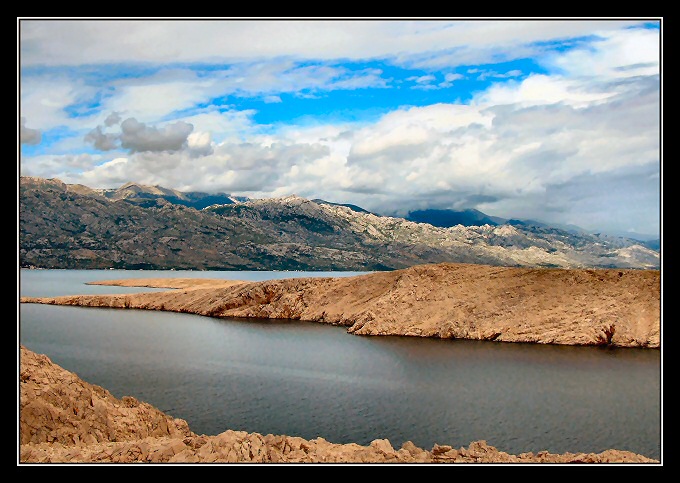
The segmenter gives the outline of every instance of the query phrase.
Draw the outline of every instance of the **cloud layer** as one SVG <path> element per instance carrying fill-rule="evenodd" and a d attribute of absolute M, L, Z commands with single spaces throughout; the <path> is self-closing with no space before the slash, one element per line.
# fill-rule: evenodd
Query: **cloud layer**
<path fill-rule="evenodd" d="M 476 208 L 496 216 L 531 218 L 592 228 L 655 233 L 660 228 L 660 57 L 658 28 L 623 28 L 639 22 L 359 22 L 183 23 L 79 22 L 29 23 L 22 25 L 22 62 L 30 73 L 22 83 L 22 113 L 35 124 L 29 129 L 22 117 L 21 142 L 37 148 L 41 133 L 54 133 L 57 128 L 70 134 L 51 146 L 52 156 L 39 152 L 22 157 L 22 173 L 111 188 L 130 181 L 189 190 L 220 191 L 257 197 L 281 196 L 291 194 L 357 204 L 381 213 L 403 215 L 418 208 Z M 371 95 L 375 102 L 409 90 L 416 96 L 442 92 L 436 102 L 390 106 L 368 118 L 338 120 L 311 114 L 291 122 L 269 123 L 258 120 L 259 110 L 322 105 L 331 93 L 342 91 L 347 96 Z M 129 68 L 136 74 L 103 76 L 107 65 L 74 78 L 56 64 L 128 62 L 132 60 L 173 63 Z M 359 58 L 384 58 L 383 64 L 320 63 L 318 59 Z M 483 86 L 464 100 L 445 94 L 460 86 Z M 76 42 L 92 45 L 79 59 L 68 47 Z M 141 48 L 156 38 L 182 38 L 186 42 L 155 42 L 155 49 Z M 393 65 L 420 69 L 397 79 Z M 104 34 L 114 29 L 127 40 L 124 47 Z M 259 107 L 238 107 L 237 99 L 259 99 Z M 77 139 L 91 151 L 77 153 Z M 509 61 L 533 55 L 531 63 Z M 201 62 L 188 68 L 180 62 Z"/>

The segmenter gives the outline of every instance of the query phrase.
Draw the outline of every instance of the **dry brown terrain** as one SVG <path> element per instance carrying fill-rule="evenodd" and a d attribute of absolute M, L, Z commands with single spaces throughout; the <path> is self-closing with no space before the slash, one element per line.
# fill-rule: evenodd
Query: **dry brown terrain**
<path fill-rule="evenodd" d="M 409 441 L 396 450 L 386 439 L 375 439 L 368 447 L 355 444 L 336 444 L 320 438 L 308 440 L 292 436 L 251 433 L 229 430 L 215 436 L 198 435 L 190 431 L 186 421 L 169 416 L 147 404 L 130 397 L 116 398 L 105 389 L 83 381 L 74 374 L 53 363 L 47 356 L 37 354 L 20 345 L 19 464 L 56 463 L 250 463 L 272 464 L 295 463 L 376 463 L 410 464 L 451 463 L 501 463 L 518 464 L 551 463 L 636 463 L 656 464 L 660 462 L 634 453 L 612 449 L 599 453 L 574 453 L 552 454 L 545 451 L 512 455 L 498 450 L 484 441 L 472 442 L 467 449 L 435 444 L 431 450 L 420 449 Z"/>
<path fill-rule="evenodd" d="M 514 268 L 468 264 L 422 265 L 396 271 L 371 273 L 347 278 L 303 278 L 250 282 L 197 279 L 158 279 L 101 281 L 96 283 L 112 285 L 167 287 L 176 289 L 162 292 L 121 295 L 86 295 L 45 298 L 22 297 L 21 302 L 100 307 L 116 307 L 183 312 L 215 317 L 245 317 L 295 319 L 346 326 L 349 333 L 360 335 L 391 335 L 577 345 L 604 345 L 653 348 L 660 348 L 660 272 L 656 270 Z"/>

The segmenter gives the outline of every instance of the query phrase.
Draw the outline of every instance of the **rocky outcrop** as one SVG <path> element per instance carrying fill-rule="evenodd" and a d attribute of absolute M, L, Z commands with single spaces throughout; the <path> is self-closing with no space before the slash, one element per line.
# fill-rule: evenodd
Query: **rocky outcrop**
<path fill-rule="evenodd" d="M 193 286 L 191 280 L 139 280 L 98 282 L 103 284 L 184 287 L 173 291 L 122 295 L 87 295 L 46 298 L 21 298 L 21 302 L 98 307 L 129 308 L 183 312 L 215 317 L 248 317 L 304 320 L 346 326 L 349 333 L 360 335 L 391 335 L 576 345 L 602 345 L 655 348 L 660 347 L 660 272 L 651 270 L 618 270 L 538 269 L 499 267 L 469 264 L 437 264 L 417 266 L 401 270 L 338 278 L 299 278 L 253 282 L 199 281 Z"/>
<path fill-rule="evenodd" d="M 552 454 L 545 451 L 512 455 L 501 451 L 483 441 L 472 442 L 466 449 L 437 444 L 430 450 L 420 449 L 409 441 L 396 450 L 386 439 L 377 439 L 367 446 L 355 444 L 336 444 L 321 438 L 309 440 L 293 436 L 251 433 L 229 430 L 215 436 L 198 435 L 190 431 L 185 421 L 168 416 L 147 404 L 130 397 L 116 398 L 103 388 L 89 384 L 52 362 L 47 356 L 35 353 L 20 345 L 19 463 L 204 463 L 383 463 L 387 464 L 470 463 L 639 463 L 655 464 L 659 462 L 631 452 L 612 449 L 599 453 L 574 453 Z"/>

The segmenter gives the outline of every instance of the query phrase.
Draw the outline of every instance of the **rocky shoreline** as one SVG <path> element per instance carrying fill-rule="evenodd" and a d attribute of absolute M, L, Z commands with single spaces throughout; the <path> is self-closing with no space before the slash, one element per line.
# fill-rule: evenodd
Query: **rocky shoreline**
<path fill-rule="evenodd" d="M 554 454 L 544 451 L 514 455 L 503 452 L 483 441 L 472 442 L 467 448 L 436 444 L 430 450 L 422 449 L 408 441 L 396 450 L 387 439 L 376 439 L 366 446 L 355 444 L 336 444 L 321 438 L 309 440 L 293 436 L 251 433 L 229 430 L 214 436 L 198 435 L 191 431 L 186 421 L 167 415 L 148 404 L 131 397 L 116 398 L 104 388 L 84 382 L 76 375 L 55 364 L 47 357 L 20 346 L 19 385 L 20 389 L 18 465 L 35 465 L 56 463 L 139 464 L 367 464 L 427 464 L 450 463 L 479 464 L 514 464 L 561 463 L 580 464 L 603 463 L 658 464 L 659 461 L 631 452 L 612 449 L 598 453 L 574 453 Z"/>
<path fill-rule="evenodd" d="M 166 287 L 172 291 L 118 295 L 84 295 L 53 297 L 22 297 L 20 302 L 97 307 L 127 308 L 181 312 L 213 317 L 230 317 L 291 319 L 345 326 L 348 333 L 359 335 L 389 335 L 575 345 L 605 345 L 619 347 L 660 348 L 661 286 L 659 270 L 518 268 L 468 264 L 443 263 L 341 278 L 299 278 L 253 282 L 197 279 L 142 279 L 94 281 L 102 285 Z"/>

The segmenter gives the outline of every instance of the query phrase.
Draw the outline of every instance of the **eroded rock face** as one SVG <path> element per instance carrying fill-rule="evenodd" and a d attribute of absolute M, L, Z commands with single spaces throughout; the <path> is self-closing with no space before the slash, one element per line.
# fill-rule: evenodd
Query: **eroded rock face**
<path fill-rule="evenodd" d="M 103 388 L 84 382 L 74 374 L 53 363 L 47 356 L 34 353 L 21 345 L 19 378 L 20 392 L 19 431 L 20 438 L 19 463 L 227 463 L 414 463 L 643 463 L 654 464 L 659 462 L 627 451 L 610 450 L 600 453 L 577 453 L 551 454 L 546 451 L 513 455 L 502 452 L 482 441 L 472 442 L 469 447 L 455 449 L 450 446 L 437 444 L 429 451 L 407 442 L 396 450 L 387 439 L 377 439 L 367 446 L 352 444 L 335 444 L 320 438 L 309 440 L 293 436 L 251 433 L 227 430 L 216 436 L 198 435 L 190 431 L 186 421 L 173 418 L 147 404 L 130 397 L 116 398 Z"/>

